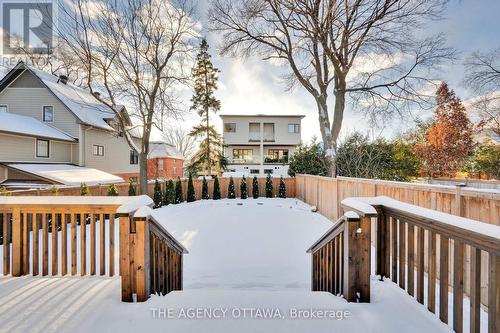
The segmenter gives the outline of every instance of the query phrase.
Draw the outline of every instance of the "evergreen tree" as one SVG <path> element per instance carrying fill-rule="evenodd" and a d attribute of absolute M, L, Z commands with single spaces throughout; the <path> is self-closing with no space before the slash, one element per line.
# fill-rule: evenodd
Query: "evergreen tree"
<path fill-rule="evenodd" d="M 196 58 L 196 64 L 192 71 L 192 75 L 194 79 L 194 94 L 191 100 L 192 103 L 191 110 L 196 110 L 202 119 L 202 123 L 194 127 L 190 134 L 192 137 L 201 137 L 200 150 L 195 156 L 195 160 L 190 167 L 191 171 L 195 171 L 204 170 L 209 176 L 213 174 L 215 166 L 225 170 L 225 160 L 222 153 L 222 140 L 215 128 L 210 122 L 210 112 L 218 112 L 221 106 L 220 101 L 216 98 L 214 94 L 217 89 L 218 74 L 220 71 L 214 67 L 210 59 L 211 57 L 208 51 L 209 46 L 204 38 L 200 45 L 200 50 Z"/>
<path fill-rule="evenodd" d="M 268 173 L 267 176 L 266 180 L 265 187 L 266 198 L 272 198 L 273 196 L 273 183 L 272 179 L 271 174 Z"/>
<path fill-rule="evenodd" d="M 154 208 L 159 208 L 162 206 L 163 202 L 163 195 L 159 181 L 156 179 L 155 181 L 153 198 L 154 204 Z"/>
<path fill-rule="evenodd" d="M 246 178 L 247 177 L 243 176 L 240 185 L 240 193 L 241 199 L 247 199 L 247 187 Z"/>
<path fill-rule="evenodd" d="M 229 181 L 228 188 L 228 198 L 230 199 L 234 199 L 236 198 L 235 187 L 234 181 L 232 176 L 231 176 Z"/>
<path fill-rule="evenodd" d="M 136 196 L 136 186 L 133 181 L 134 180 L 130 179 L 129 184 L 128 195 L 131 196 Z"/>
<path fill-rule="evenodd" d="M 175 204 L 178 204 L 183 202 L 184 201 L 182 187 L 181 181 L 179 176 L 177 182 L 176 180 L 175 189 Z"/>
<path fill-rule="evenodd" d="M 165 190 L 163 198 L 163 205 L 175 204 L 175 187 L 174 183 L 170 178 L 165 184 Z"/>
<path fill-rule="evenodd" d="M 80 192 L 81 196 L 86 196 L 90 195 L 90 194 L 87 184 L 83 182 L 82 184 L 81 182 L 81 187 Z"/>
<path fill-rule="evenodd" d="M 259 196 L 259 185 L 258 181 L 257 176 L 254 176 L 252 186 L 252 195 L 254 199 L 257 199 Z"/>
<path fill-rule="evenodd" d="M 286 187 L 285 182 L 283 176 L 281 176 L 280 179 L 279 187 L 279 191 L 278 194 L 279 198 L 286 198 Z"/>
<path fill-rule="evenodd" d="M 187 197 L 187 202 L 192 202 L 196 200 L 195 197 L 195 191 L 193 183 L 192 175 L 190 173 L 189 176 L 188 180 Z"/>
<path fill-rule="evenodd" d="M 111 184 L 110 186 L 109 184 L 108 191 L 108 196 L 119 196 L 119 194 L 117 186 L 115 184 Z"/>
<path fill-rule="evenodd" d="M 205 177 L 203 177 L 202 188 L 202 199 L 206 200 L 209 199 L 208 189 L 208 185 L 207 181 Z"/>
<path fill-rule="evenodd" d="M 55 185 L 54 184 L 51 188 L 51 194 L 54 196 L 58 196 L 59 194 L 59 188 Z"/>
<path fill-rule="evenodd" d="M 214 176 L 214 181 L 213 196 L 213 200 L 220 200 L 221 198 L 220 188 L 219 181 L 217 176 Z"/>

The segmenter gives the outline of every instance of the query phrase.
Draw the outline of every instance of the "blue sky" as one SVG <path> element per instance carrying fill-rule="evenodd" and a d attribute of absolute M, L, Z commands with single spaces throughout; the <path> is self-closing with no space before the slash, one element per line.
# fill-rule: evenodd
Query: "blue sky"
<path fill-rule="evenodd" d="M 257 58 L 252 58 L 244 60 L 218 57 L 215 51 L 218 37 L 204 31 L 209 41 L 215 65 L 221 70 L 220 79 L 220 88 L 217 94 L 222 103 L 222 113 L 252 112 L 261 113 L 295 113 L 307 115 L 303 121 L 303 140 L 307 141 L 314 136 L 319 137 L 319 132 L 316 107 L 312 97 L 299 87 L 291 93 L 284 91 L 284 87 L 279 81 L 279 75 L 282 70 Z M 461 83 L 463 76 L 463 59 L 472 52 L 478 50 L 486 51 L 500 46 L 500 0 L 452 0 L 449 4 L 443 20 L 430 23 L 423 33 L 427 34 L 444 33 L 447 37 L 448 45 L 457 49 L 459 53 L 456 63 L 443 66 L 441 73 L 436 73 L 437 76 L 447 81 L 463 100 L 470 97 L 470 92 Z M 343 135 L 356 129 L 371 134 L 378 135 L 391 136 L 413 125 L 412 119 L 402 119 L 396 118 L 382 128 L 372 133 L 368 122 L 361 114 L 352 112 L 348 110 L 343 125 Z M 200 20 L 206 25 L 206 15 L 208 8 L 207 1 L 198 1 Z M 196 121 L 196 117 L 189 114 L 186 118 L 186 125 Z M 429 111 L 419 113 L 420 118 L 430 117 Z"/>

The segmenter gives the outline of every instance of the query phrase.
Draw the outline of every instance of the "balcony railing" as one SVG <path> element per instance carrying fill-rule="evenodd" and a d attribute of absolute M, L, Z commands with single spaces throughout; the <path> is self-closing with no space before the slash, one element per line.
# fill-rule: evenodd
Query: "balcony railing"
<path fill-rule="evenodd" d="M 288 157 L 277 158 L 272 156 L 268 156 L 264 158 L 264 163 L 275 164 L 287 164 L 288 162 Z"/>
<path fill-rule="evenodd" d="M 260 158 L 254 157 L 252 158 L 230 158 L 228 159 L 228 163 L 233 164 L 260 164 Z"/>

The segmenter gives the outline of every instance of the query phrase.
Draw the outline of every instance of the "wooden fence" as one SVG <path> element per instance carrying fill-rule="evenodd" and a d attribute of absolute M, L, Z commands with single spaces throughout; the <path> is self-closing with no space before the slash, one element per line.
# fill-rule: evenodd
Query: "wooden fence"
<path fill-rule="evenodd" d="M 439 317 L 443 322 L 451 325 L 456 332 L 464 332 L 464 321 L 463 296 L 467 289 L 470 299 L 470 327 L 465 329 L 475 332 L 480 332 L 480 314 L 481 294 L 487 294 L 488 332 L 492 333 L 500 331 L 500 227 L 427 209 L 404 203 L 383 196 L 377 197 L 349 198 L 342 201 L 342 209 L 348 211 L 345 216 L 350 216 L 355 213 L 362 217 L 357 225 L 344 218 L 339 221 L 329 232 L 331 236 L 342 232 L 344 236 L 344 295 L 348 301 L 356 300 L 355 294 L 359 293 L 361 301 L 368 291 L 365 284 L 369 285 L 370 267 L 370 217 L 376 216 L 376 274 L 391 279 L 420 303 L 426 305 L 429 311 L 436 313 L 436 280 L 439 280 Z M 313 280 L 317 275 L 326 275 L 325 281 L 332 272 L 327 269 L 329 261 L 327 237 L 323 236 L 310 250 L 313 254 Z M 483 275 L 480 268 L 484 265 L 481 258 L 483 253 L 489 258 L 488 271 L 488 288 L 483 292 L 480 287 L 480 282 Z M 468 287 L 464 286 L 465 254 L 467 248 L 472 254 L 470 268 L 471 283 Z M 448 314 L 449 271 L 453 272 L 453 299 L 452 310 L 453 323 L 449 323 Z M 424 290 L 425 264 L 426 260 L 428 264 L 427 285 L 427 297 Z M 314 261 L 314 255 L 319 252 L 320 262 L 319 267 Z M 367 235 L 369 241 L 363 241 Z M 313 287 L 318 283 L 313 281 Z M 354 250 L 350 249 L 353 243 Z"/>
<path fill-rule="evenodd" d="M 14 196 L 55 196 L 51 189 L 44 190 L 21 190 L 10 192 Z M 106 196 L 108 191 L 108 186 L 104 185 L 97 185 L 93 186 L 88 186 L 89 192 L 89 196 Z M 58 196 L 80 196 L 80 187 L 62 187 L 58 189 Z M 295 178 L 284 178 L 286 189 L 286 193 L 287 197 L 295 197 Z M 228 190 L 229 178 L 221 177 L 219 181 L 222 198 L 227 198 Z M 200 201 L 202 192 L 202 180 L 198 179 L 193 179 L 193 183 L 195 190 L 195 199 Z M 120 196 L 128 196 L 129 183 L 123 183 L 121 184 L 116 184 Z M 266 177 L 258 177 L 260 197 L 265 196 L 265 187 Z M 280 178 L 273 178 L 273 197 L 278 196 Z M 238 198 L 240 195 L 240 188 L 241 178 L 234 178 L 236 195 Z M 182 177 L 181 182 L 183 191 L 184 199 L 187 199 L 187 179 Z M 250 198 L 252 194 L 252 177 L 247 177 L 247 193 Z M 148 183 L 148 195 L 153 198 L 154 190 L 154 183 Z M 209 191 L 209 196 L 212 197 L 214 180 L 207 180 Z M 166 186 L 163 180 L 161 183 L 162 189 Z"/>
<path fill-rule="evenodd" d="M 479 190 L 461 187 L 412 183 L 363 179 L 343 177 L 333 178 L 305 175 L 296 175 L 296 197 L 311 205 L 316 206 L 319 212 L 333 221 L 338 220 L 342 215 L 341 200 L 350 197 L 367 197 L 386 196 L 410 204 L 491 224 L 500 225 L 500 193 L 490 190 Z M 488 285 L 488 254 L 482 253 L 481 277 L 482 303 L 487 305 L 488 301 L 486 292 Z M 471 253 L 468 247 L 465 252 L 465 264 L 464 283 L 467 293 L 470 288 L 470 279 Z M 450 268 L 449 273 L 450 286 L 453 285 L 453 272 Z M 424 266 L 427 272 L 427 260 Z M 450 248 L 450 257 L 452 253 Z M 427 249 L 427 241 L 425 245 Z"/>
<path fill-rule="evenodd" d="M 60 196 L 56 197 L 0 197 L 0 225 L 3 255 L 1 266 L 4 275 L 11 275 L 15 277 L 32 274 L 44 276 L 49 274 L 53 276 L 80 275 L 115 276 L 115 254 L 116 250 L 115 233 L 119 229 L 119 244 L 118 259 L 122 284 L 122 300 L 132 302 L 132 294 L 136 292 L 138 301 L 145 301 L 151 293 L 167 293 L 173 290 L 182 289 L 182 255 L 188 252 L 149 213 L 152 200 L 147 196 L 125 197 L 89 197 Z M 115 225 L 115 220 L 119 218 L 119 225 Z"/>

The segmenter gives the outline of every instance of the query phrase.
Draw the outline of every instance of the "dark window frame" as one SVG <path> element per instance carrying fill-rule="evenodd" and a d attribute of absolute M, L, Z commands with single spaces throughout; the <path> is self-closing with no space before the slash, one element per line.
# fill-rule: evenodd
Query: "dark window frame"
<path fill-rule="evenodd" d="M 44 105 L 42 108 L 42 118 L 43 122 L 52 123 L 54 122 L 54 107 L 50 105 Z M 52 114 L 51 120 L 47 120 L 46 113 L 48 110 L 45 108 L 50 108 L 51 116 Z"/>
<path fill-rule="evenodd" d="M 93 146 L 93 156 L 97 156 L 102 157 L 105 155 L 105 149 L 103 145 L 99 145 L 95 144 Z M 97 151 L 96 149 L 97 147 Z"/>
<path fill-rule="evenodd" d="M 139 155 L 135 150 L 131 149 L 130 151 L 130 155 L 129 156 L 130 160 L 129 161 L 131 165 L 135 165 L 139 164 Z"/>
<path fill-rule="evenodd" d="M 44 139 L 38 139 L 37 137 L 36 142 L 36 157 L 39 158 L 50 158 L 50 140 Z M 46 142 L 47 144 L 47 155 L 41 155 L 39 151 L 39 142 Z"/>

